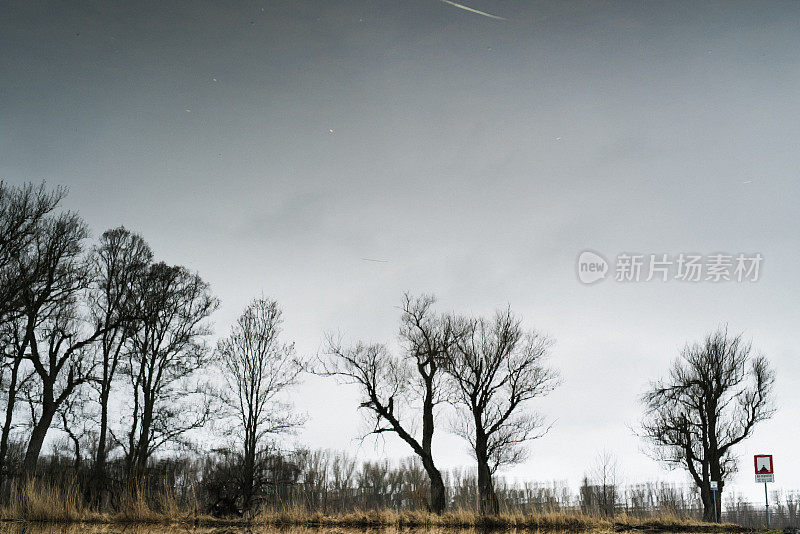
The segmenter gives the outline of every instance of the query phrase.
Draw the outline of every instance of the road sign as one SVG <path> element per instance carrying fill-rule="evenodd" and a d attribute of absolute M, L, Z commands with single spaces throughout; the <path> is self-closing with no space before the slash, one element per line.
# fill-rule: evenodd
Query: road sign
<path fill-rule="evenodd" d="M 710 481 L 710 489 L 713 491 L 717 491 L 718 489 L 718 481 Z"/>
<path fill-rule="evenodd" d="M 755 475 L 755 481 L 758 483 L 774 482 L 774 475 L 772 455 L 754 455 Z"/>
<path fill-rule="evenodd" d="M 755 473 L 755 478 L 757 483 L 764 483 L 765 495 L 766 519 L 766 524 L 768 528 L 770 524 L 769 503 L 768 499 L 767 482 L 774 482 L 774 468 L 772 459 L 772 455 L 754 455 Z"/>

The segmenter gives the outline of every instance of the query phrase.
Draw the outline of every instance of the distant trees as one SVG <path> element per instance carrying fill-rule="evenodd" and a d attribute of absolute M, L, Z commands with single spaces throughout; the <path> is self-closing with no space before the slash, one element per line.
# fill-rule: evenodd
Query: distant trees
<path fill-rule="evenodd" d="M 446 399 L 442 378 L 441 365 L 455 338 L 451 321 L 434 313 L 432 309 L 435 299 L 431 296 L 412 297 L 406 293 L 403 302 L 400 333 L 403 350 L 402 355 L 392 355 L 385 345 L 359 343 L 351 347 L 343 347 L 340 340 L 329 337 L 328 344 L 329 360 L 325 362 L 323 374 L 338 377 L 349 383 L 357 384 L 362 396 L 360 407 L 370 413 L 373 434 L 393 433 L 406 442 L 420 459 L 429 478 L 431 487 L 430 508 L 434 513 L 441 514 L 446 506 L 445 488 L 442 476 L 434 461 L 432 453 L 436 406 Z M 421 421 L 421 435 L 415 435 L 413 427 Z"/>
<path fill-rule="evenodd" d="M 585 474 L 580 492 L 581 507 L 584 513 L 598 513 L 603 516 L 610 517 L 614 516 L 617 503 L 619 499 L 619 468 L 617 458 L 610 451 L 604 450 L 598 453 L 589 471 Z"/>
<path fill-rule="evenodd" d="M 221 395 L 225 406 L 236 422 L 233 435 L 242 437 L 236 440 L 242 446 L 242 463 L 237 485 L 242 498 L 242 508 L 246 510 L 251 507 L 255 488 L 261 485 L 256 482 L 258 454 L 266 456 L 265 437 L 287 431 L 301 424 L 303 419 L 293 412 L 292 404 L 280 399 L 287 388 L 295 384 L 302 369 L 301 362 L 294 356 L 294 344 L 281 342 L 282 312 L 275 300 L 257 298 L 249 304 L 232 328 L 230 335 L 217 344 L 217 360 L 225 380 Z"/>
<path fill-rule="evenodd" d="M 297 382 L 302 368 L 292 344 L 281 341 L 283 318 L 277 302 L 263 297 L 252 301 L 214 352 L 209 348 L 210 317 L 220 304 L 197 272 L 155 261 L 144 238 L 122 227 L 110 229 L 91 247 L 88 228 L 77 213 L 58 210 L 66 190 L 30 185 L 11 187 L 0 181 L 0 488 L 9 475 L 36 476 L 41 454 L 55 427 L 67 436 L 65 448 L 72 451 L 71 472 L 78 473 L 91 461 L 91 493 L 96 503 L 115 461 L 123 483 L 153 470 L 153 455 L 168 444 L 188 444 L 191 431 L 224 414 L 235 420 L 241 452 L 217 450 L 206 467 L 205 490 L 228 509 L 249 508 L 273 483 L 286 489 L 302 483 L 315 502 L 326 502 L 329 490 L 349 506 L 357 502 L 350 491 L 357 484 L 368 502 L 401 507 L 427 493 L 429 510 L 440 514 L 449 503 L 443 477 L 432 453 L 439 412 L 446 403 L 455 407 L 456 431 L 470 443 L 477 462 L 477 491 L 481 514 L 495 514 L 500 510 L 493 479 L 499 468 L 525 459 L 524 443 L 548 431 L 544 418 L 530 409 L 531 401 L 549 393 L 558 383 L 558 373 L 547 365 L 551 339 L 527 328 L 508 308 L 488 318 L 435 313 L 433 296 L 404 296 L 399 331 L 400 351 L 393 352 L 384 344 L 343 345 L 339 339 L 328 338 L 328 356 L 319 372 L 358 386 L 360 407 L 368 416 L 371 434 L 396 434 L 418 457 L 394 474 L 386 463 L 367 463 L 358 471 L 353 460 L 343 456 L 329 461 L 323 453 L 297 453 L 291 458 L 266 447 L 266 437 L 289 429 L 302 422 L 281 395 Z M 695 345 L 687 345 L 665 379 L 654 382 L 642 397 L 646 410 L 640 429 L 659 460 L 686 468 L 700 491 L 707 521 L 719 506 L 725 481 L 735 468 L 733 450 L 773 413 L 774 372 L 765 357 L 754 353 L 750 344 L 720 328 Z M 591 481 L 603 494 L 593 493 L 587 475 L 584 503 L 590 499 L 605 514 L 612 514 L 617 500 L 614 458 L 604 454 L 599 460 Z M 213 368 L 222 371 L 214 392 L 201 375 Z M 711 481 L 719 482 L 716 504 L 710 489 Z M 458 498 L 474 501 L 474 487 Z M 113 411 L 116 396 L 125 417 Z M 111 452 L 119 446 L 125 451 L 121 456 Z M 212 404 L 222 399 L 224 411 Z"/>
<path fill-rule="evenodd" d="M 456 320 L 458 334 L 453 349 L 447 353 L 445 369 L 455 385 L 457 402 L 464 408 L 458 431 L 470 444 L 477 460 L 478 475 L 479 507 L 481 513 L 498 514 L 499 508 L 491 477 L 500 466 L 521 462 L 528 452 L 521 446 L 524 442 L 542 436 L 547 430 L 543 417 L 527 409 L 528 401 L 547 394 L 558 385 L 558 373 L 547 366 L 546 358 L 551 344 L 550 339 L 534 331 L 524 331 L 520 320 L 508 309 L 497 312 L 492 320 L 481 318 L 461 318 Z"/>
<path fill-rule="evenodd" d="M 214 358 L 204 339 L 211 333 L 207 319 L 218 306 L 218 300 L 211 295 L 208 284 L 196 274 L 181 266 L 170 266 L 161 262 L 150 265 L 145 275 L 137 279 L 137 306 L 134 313 L 139 322 L 138 327 L 132 334 L 125 369 L 131 382 L 132 403 L 126 450 L 126 464 L 129 471 L 141 474 L 154 451 L 169 442 L 180 442 L 188 431 L 203 426 L 210 416 L 210 397 L 207 390 L 197 381 L 195 373 L 209 367 Z"/>
<path fill-rule="evenodd" d="M 0 182 L 0 401 L 2 405 L 0 441 L 0 485 L 9 473 L 8 457 L 13 447 L 14 461 L 25 476 L 33 476 L 50 429 L 56 428 L 66 434 L 66 442 L 74 457 L 73 470 L 82 469 L 86 460 L 92 460 L 89 493 L 96 504 L 105 486 L 109 451 L 121 444 L 126 475 L 137 477 L 145 472 L 154 453 L 168 443 L 187 444 L 187 433 L 221 414 L 211 406 L 215 398 L 199 373 L 212 368 L 215 356 L 205 340 L 212 333 L 207 319 L 219 307 L 206 282 L 184 267 L 153 262 L 153 254 L 143 238 L 121 226 L 107 231 L 90 247 L 88 227 L 77 213 L 57 209 L 67 190 L 30 185 L 14 187 Z M 231 389 L 220 392 L 228 407 L 236 409 L 244 430 L 244 459 L 252 482 L 254 458 L 265 434 L 278 432 L 301 422 L 276 396 L 295 382 L 301 369 L 291 346 L 278 341 L 282 318 L 276 302 L 259 298 L 250 305 L 229 338 L 220 342 L 219 353 Z M 117 408 L 129 407 L 129 417 L 112 417 L 112 397 L 118 397 Z M 24 440 L 24 458 L 17 459 L 20 439 Z"/>
<path fill-rule="evenodd" d="M 744 342 L 741 334 L 734 336 L 728 334 L 727 329 L 722 328 L 706 336 L 702 342 L 686 346 L 671 367 L 668 377 L 652 383 L 649 389 L 642 397 L 646 412 L 641 425 L 641 433 L 653 446 L 654 457 L 670 465 L 686 468 L 700 491 L 706 521 L 714 520 L 714 501 L 710 486 L 711 481 L 718 482 L 719 489 L 716 493 L 716 508 L 720 509 L 722 492 L 726 479 L 736 468 L 733 452 L 735 446 L 751 435 L 756 425 L 774 414 L 773 396 L 774 374 L 765 356 L 753 354 L 752 344 Z"/>

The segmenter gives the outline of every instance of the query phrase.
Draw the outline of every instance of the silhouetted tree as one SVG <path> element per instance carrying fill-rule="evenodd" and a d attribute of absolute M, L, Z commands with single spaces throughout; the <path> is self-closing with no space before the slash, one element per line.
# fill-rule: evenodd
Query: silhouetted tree
<path fill-rule="evenodd" d="M 26 263 L 30 260 L 29 249 L 43 229 L 42 223 L 48 215 L 52 213 L 66 194 L 66 189 L 62 188 L 48 190 L 44 184 L 37 186 L 31 184 L 15 187 L 0 181 L 0 320 L 5 321 L 20 314 L 19 292 L 31 281 L 29 277 L 39 275 Z"/>
<path fill-rule="evenodd" d="M 206 320 L 218 306 L 218 301 L 210 293 L 208 285 L 197 275 L 180 266 L 169 266 L 162 262 L 150 265 L 147 274 L 138 280 L 136 316 L 140 321 L 136 330 L 131 336 L 126 370 L 131 380 L 133 395 L 131 416 L 126 445 L 126 464 L 129 471 L 141 475 L 154 451 L 168 443 L 182 442 L 186 433 L 205 424 L 210 414 L 210 399 L 205 388 L 196 379 L 196 372 L 209 367 L 213 357 L 204 340 L 211 332 Z"/>
<path fill-rule="evenodd" d="M 97 345 L 98 372 L 94 384 L 97 390 L 100 411 L 99 416 L 98 441 L 95 453 L 92 477 L 92 493 L 94 498 L 99 498 L 104 484 L 109 440 L 109 402 L 115 376 L 125 348 L 131 336 L 139 327 L 140 320 L 136 315 L 139 295 L 137 291 L 144 287 L 141 279 L 146 273 L 152 259 L 152 253 L 146 242 L 138 235 L 120 227 L 104 232 L 90 257 L 95 279 L 89 294 L 89 308 L 92 322 L 103 331 Z"/>
<path fill-rule="evenodd" d="M 57 427 L 66 434 L 72 448 L 73 460 L 73 468 L 76 473 L 83 467 L 84 459 L 91 453 L 88 444 L 96 442 L 96 435 L 94 431 L 94 415 L 91 408 L 93 404 L 90 398 L 88 388 L 84 385 L 78 389 L 59 406 L 57 414 Z"/>
<path fill-rule="evenodd" d="M 90 280 L 83 244 L 88 234 L 87 227 L 76 213 L 66 212 L 46 219 L 42 224 L 42 230 L 31 246 L 25 262 L 36 276 L 32 276 L 20 293 L 21 315 L 16 321 L 17 325 L 19 344 L 16 348 L 18 354 L 29 360 L 34 372 L 33 397 L 37 399 L 34 421 L 23 465 L 24 472 L 28 475 L 33 474 L 46 435 L 61 404 L 81 385 L 92 379 L 93 363 L 89 348 L 103 333 L 104 327 L 89 324 L 81 312 L 81 304 Z"/>
<path fill-rule="evenodd" d="M 499 506 L 492 480 L 493 474 L 500 466 L 520 462 L 526 457 L 526 450 L 520 445 L 524 442 L 542 436 L 547 430 L 542 416 L 525 409 L 528 401 L 547 394 L 554 389 L 558 381 L 556 372 L 546 366 L 545 360 L 552 341 L 535 331 L 526 332 L 510 309 L 498 311 L 492 321 L 482 318 L 460 318 L 455 320 L 457 333 L 455 346 L 447 354 L 446 370 L 456 385 L 456 402 L 466 408 L 456 431 L 470 443 L 477 461 L 480 513 L 498 514 Z"/>
<path fill-rule="evenodd" d="M 339 341 L 329 337 L 328 342 L 329 361 L 325 362 L 323 374 L 341 377 L 344 381 L 359 385 L 362 397 L 360 407 L 370 412 L 373 426 L 371 434 L 394 433 L 407 443 L 420 458 L 431 483 L 430 510 L 442 514 L 446 505 L 445 487 L 442 476 L 433 459 L 432 450 L 436 406 L 446 398 L 442 381 L 441 362 L 454 341 L 453 330 L 449 321 L 435 314 L 431 308 L 435 300 L 432 296 L 411 297 L 407 293 L 404 298 L 400 335 L 404 350 L 401 356 L 393 356 L 384 345 L 358 343 L 354 347 L 344 348 Z M 414 424 L 422 420 L 421 437 L 414 436 Z"/>
<path fill-rule="evenodd" d="M 303 419 L 293 412 L 292 404 L 280 399 L 287 388 L 297 383 L 298 376 L 302 369 L 301 363 L 294 357 L 294 345 L 282 343 L 279 338 L 282 328 L 282 313 L 276 301 L 259 298 L 251 302 L 233 326 L 230 335 L 218 343 L 217 352 L 218 361 L 227 384 L 221 395 L 225 406 L 236 421 L 235 429 L 230 435 L 241 436 L 242 456 L 243 462 L 240 480 L 243 509 L 248 510 L 252 504 L 256 472 L 257 453 L 264 450 L 264 441 L 267 436 L 287 431 L 302 424 Z"/>
<path fill-rule="evenodd" d="M 775 376 L 766 358 L 761 355 L 752 355 L 752 346 L 742 340 L 742 335 L 730 336 L 726 329 L 720 329 L 705 337 L 703 342 L 686 346 L 671 367 L 668 378 L 652 383 L 649 390 L 641 397 L 646 409 L 641 433 L 653 446 L 654 457 L 672 466 L 681 465 L 687 469 L 700 491 L 706 522 L 714 519 L 714 502 L 710 486 L 711 481 L 718 481 L 716 508 L 720 510 L 722 492 L 726 479 L 736 468 L 733 448 L 751 434 L 756 424 L 771 417 L 774 412 L 772 398 Z"/>
<path fill-rule="evenodd" d="M 0 354 L 0 389 L 5 406 L 0 437 L 0 482 L 7 473 L 6 459 L 19 389 L 30 374 L 24 372 L 24 360 L 25 350 L 19 350 L 23 343 L 14 339 L 20 337 L 17 321 L 22 313 L 21 290 L 42 274 L 37 269 L 36 258 L 30 254 L 35 241 L 45 229 L 43 222 L 55 209 L 66 194 L 64 187 L 48 190 L 44 184 L 37 186 L 30 184 L 14 187 L 0 181 L 0 342 L 2 346 Z"/>
<path fill-rule="evenodd" d="M 12 437 L 12 433 L 18 426 L 27 426 L 27 422 L 21 425 L 16 416 L 20 410 L 20 401 L 25 399 L 25 394 L 33 377 L 33 372 L 29 362 L 25 358 L 26 352 L 23 347 L 23 338 L 26 334 L 20 331 L 18 319 L 13 319 L 0 324 L 0 336 L 2 336 L 3 352 L 0 364 L 0 397 L 4 404 L 4 414 L 2 432 L 0 439 L 0 481 L 11 473 L 11 463 L 8 458 L 8 453 Z M 14 464 L 20 466 L 21 461 Z"/>

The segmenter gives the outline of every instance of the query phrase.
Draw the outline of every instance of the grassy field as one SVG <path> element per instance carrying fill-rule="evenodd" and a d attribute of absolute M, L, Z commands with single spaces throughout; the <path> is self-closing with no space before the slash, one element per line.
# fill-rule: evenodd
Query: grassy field
<path fill-rule="evenodd" d="M 619 532 L 626 531 L 670 532 L 751 532 L 751 529 L 732 524 L 709 524 L 674 516 L 664 515 L 646 519 L 617 515 L 613 519 L 563 512 L 528 514 L 505 513 L 495 516 L 482 516 L 471 511 L 458 510 L 439 515 L 424 512 L 370 511 L 328 515 L 299 508 L 280 510 L 264 510 L 246 518 L 216 518 L 198 511 L 197 506 L 182 506 L 168 493 L 151 503 L 135 498 L 124 500 L 115 512 L 102 512 L 85 506 L 76 489 L 29 482 L 4 506 L 0 507 L 0 520 L 7 524 L 17 522 L 31 523 L 113 525 L 144 525 L 211 527 L 247 527 L 251 529 L 259 527 L 325 527 L 333 529 L 398 528 L 506 530 L 586 532 L 591 531 Z"/>

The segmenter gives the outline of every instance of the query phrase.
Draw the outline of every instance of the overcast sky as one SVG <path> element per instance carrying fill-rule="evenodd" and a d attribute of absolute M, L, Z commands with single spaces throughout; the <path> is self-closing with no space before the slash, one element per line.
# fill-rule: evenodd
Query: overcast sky
<path fill-rule="evenodd" d="M 489 18 L 436 0 L 292 1 L 248 2 L 3 2 L 0 8 L 0 178 L 11 183 L 42 180 L 70 187 L 67 206 L 79 210 L 96 234 L 121 223 L 145 236 L 159 258 L 200 271 L 223 303 L 213 322 L 221 335 L 251 298 L 263 294 L 277 299 L 284 309 L 286 334 L 306 356 L 319 351 L 325 331 L 340 331 L 350 340 L 395 342 L 402 292 L 435 292 L 440 310 L 485 314 L 508 304 L 531 326 L 555 338 L 551 361 L 563 374 L 562 388 L 535 406 L 557 422 L 549 435 L 531 444 L 531 460 L 506 472 L 511 479 L 568 480 L 573 487 L 603 447 L 618 455 L 626 480 L 683 479 L 645 457 L 632 430 L 642 412 L 637 400 L 649 381 L 662 375 L 683 346 L 724 323 L 750 340 L 777 368 L 779 413 L 739 448 L 741 470 L 732 488 L 758 503 L 762 489 L 753 482 L 752 454 L 774 453 L 777 487 L 800 488 L 800 460 L 797 456 L 800 241 L 800 54 L 800 2 L 566 2 L 463 0 L 471 7 L 506 19 Z M 613 261 L 618 254 L 760 253 L 764 259 L 757 282 L 658 282 L 581 284 L 576 277 L 576 257 L 588 248 Z M 293 398 L 310 420 L 295 440 L 315 447 L 356 450 L 365 457 L 410 455 L 401 442 L 355 442 L 362 429 L 354 391 L 311 376 Z M 470 465 L 465 443 L 442 430 L 436 437 L 436 454 L 444 466 Z"/>

